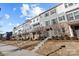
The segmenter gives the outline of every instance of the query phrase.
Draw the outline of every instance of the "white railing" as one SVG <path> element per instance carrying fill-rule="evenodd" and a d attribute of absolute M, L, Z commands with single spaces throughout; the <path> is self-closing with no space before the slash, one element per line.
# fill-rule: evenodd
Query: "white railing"
<path fill-rule="evenodd" d="M 45 39 L 36 46 L 35 47 L 32 51 L 33 52 L 37 51 L 40 47 L 42 47 L 49 38 L 50 38 L 52 37 L 48 37 Z"/>

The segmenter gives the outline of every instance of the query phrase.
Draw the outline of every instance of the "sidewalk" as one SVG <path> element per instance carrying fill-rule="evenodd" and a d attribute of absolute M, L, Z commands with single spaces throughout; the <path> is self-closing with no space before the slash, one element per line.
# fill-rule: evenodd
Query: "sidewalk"
<path fill-rule="evenodd" d="M 41 56 L 38 54 L 27 50 L 21 49 L 23 50 L 18 50 L 14 51 L 12 51 L 16 49 L 19 48 L 14 46 L 3 44 L 0 43 L 0 53 L 1 51 L 3 55 L 4 54 L 6 56 Z"/>

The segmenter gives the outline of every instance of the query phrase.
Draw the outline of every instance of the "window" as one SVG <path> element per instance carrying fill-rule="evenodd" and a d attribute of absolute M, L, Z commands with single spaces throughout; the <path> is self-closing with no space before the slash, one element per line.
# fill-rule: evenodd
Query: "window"
<path fill-rule="evenodd" d="M 74 12 L 75 19 L 79 19 L 79 11 L 75 11 L 77 12 Z"/>
<path fill-rule="evenodd" d="M 29 28 L 30 29 L 32 29 L 31 25 Z"/>
<path fill-rule="evenodd" d="M 13 28 L 16 29 L 16 27 Z"/>
<path fill-rule="evenodd" d="M 35 20 L 32 21 L 35 22 Z"/>
<path fill-rule="evenodd" d="M 59 17 L 59 21 L 65 20 L 65 18 L 66 17 L 63 16 Z"/>
<path fill-rule="evenodd" d="M 38 22 L 38 17 L 37 20 Z"/>
<path fill-rule="evenodd" d="M 69 3 L 68 6 L 72 6 L 73 4 L 74 3 Z"/>
<path fill-rule="evenodd" d="M 69 14 L 67 14 L 67 20 L 69 21 L 70 20 L 74 20 L 73 14 L 71 13 Z"/>
<path fill-rule="evenodd" d="M 40 18 L 42 18 L 42 15 L 40 15 Z"/>
<path fill-rule="evenodd" d="M 46 26 L 50 25 L 50 21 L 47 21 L 45 22 Z"/>
<path fill-rule="evenodd" d="M 56 9 L 54 9 L 50 11 L 50 13 L 51 15 L 55 13 L 56 13 Z"/>
<path fill-rule="evenodd" d="M 65 3 L 65 8 L 67 8 L 73 5 L 73 3 Z"/>
<path fill-rule="evenodd" d="M 51 23 L 52 21 L 52 24 L 56 24 L 57 22 L 57 18 L 53 19 L 52 19 Z"/>
<path fill-rule="evenodd" d="M 47 13 L 46 12 L 45 17 L 49 16 L 49 13 Z"/>
<path fill-rule="evenodd" d="M 64 5 L 65 5 L 65 8 L 69 7 L 68 6 L 66 2 Z"/>
<path fill-rule="evenodd" d="M 66 29 L 62 28 L 62 32 L 65 32 L 65 30 Z"/>
<path fill-rule="evenodd" d="M 32 26 L 35 26 L 40 25 L 40 23 L 37 23 Z"/>
<path fill-rule="evenodd" d="M 79 3 L 74 3 L 77 4 Z"/>

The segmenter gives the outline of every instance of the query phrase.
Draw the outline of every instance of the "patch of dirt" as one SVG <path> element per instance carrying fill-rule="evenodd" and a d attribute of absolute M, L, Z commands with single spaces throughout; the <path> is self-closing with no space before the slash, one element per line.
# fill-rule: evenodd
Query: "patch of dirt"
<path fill-rule="evenodd" d="M 50 40 L 45 43 L 45 44 L 38 50 L 36 52 L 43 55 L 48 55 L 49 53 L 51 53 L 50 56 L 72 56 L 73 55 L 73 56 L 76 55 L 77 56 L 78 55 L 79 56 L 79 41 L 78 40 L 64 40 L 63 42 L 62 40 Z M 62 45 L 65 45 L 65 47 L 64 48 L 59 49 Z M 57 50 L 58 48 L 59 50 Z M 52 51 L 53 53 L 51 53 Z M 56 50 L 57 50 L 57 51 Z"/>

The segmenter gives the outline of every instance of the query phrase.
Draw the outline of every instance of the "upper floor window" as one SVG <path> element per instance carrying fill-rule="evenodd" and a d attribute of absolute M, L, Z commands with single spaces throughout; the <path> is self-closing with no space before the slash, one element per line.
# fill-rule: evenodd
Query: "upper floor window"
<path fill-rule="evenodd" d="M 74 3 L 69 3 L 68 6 L 72 6 L 73 4 Z"/>
<path fill-rule="evenodd" d="M 46 26 L 50 25 L 50 21 L 47 21 L 45 22 Z"/>
<path fill-rule="evenodd" d="M 74 3 L 77 4 L 79 3 Z"/>
<path fill-rule="evenodd" d="M 73 13 L 68 14 L 66 15 L 67 17 L 68 22 L 70 20 L 74 20 Z"/>
<path fill-rule="evenodd" d="M 42 18 L 42 15 L 40 15 L 40 18 Z"/>
<path fill-rule="evenodd" d="M 45 17 L 49 16 L 49 15 L 48 11 L 46 14 L 45 12 Z"/>
<path fill-rule="evenodd" d="M 57 23 L 57 18 L 53 19 L 52 19 L 51 23 L 52 21 L 52 24 L 57 24 L 58 22 Z"/>
<path fill-rule="evenodd" d="M 37 20 L 38 22 L 38 17 Z"/>
<path fill-rule="evenodd" d="M 66 2 L 64 5 L 65 5 L 65 8 L 69 7 L 68 6 Z"/>
<path fill-rule="evenodd" d="M 35 26 L 40 25 L 40 23 L 37 23 L 32 26 Z"/>
<path fill-rule="evenodd" d="M 32 21 L 35 22 L 35 20 Z"/>
<path fill-rule="evenodd" d="M 60 18 L 59 16 L 59 21 L 65 20 L 65 16 L 61 16 Z"/>
<path fill-rule="evenodd" d="M 75 11 L 77 12 L 74 12 L 75 19 L 79 19 L 79 11 Z"/>
<path fill-rule="evenodd" d="M 16 27 L 13 28 L 16 29 Z"/>
<path fill-rule="evenodd" d="M 65 4 L 65 8 L 67 8 L 73 5 L 73 3 L 65 3 L 64 6 Z"/>
<path fill-rule="evenodd" d="M 51 15 L 55 13 L 56 13 L 56 9 L 54 9 L 50 11 L 50 13 Z"/>
<path fill-rule="evenodd" d="M 30 29 L 32 29 L 31 25 L 29 28 Z"/>

